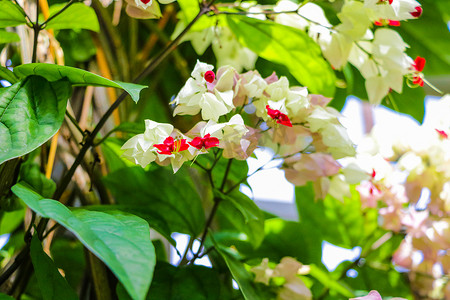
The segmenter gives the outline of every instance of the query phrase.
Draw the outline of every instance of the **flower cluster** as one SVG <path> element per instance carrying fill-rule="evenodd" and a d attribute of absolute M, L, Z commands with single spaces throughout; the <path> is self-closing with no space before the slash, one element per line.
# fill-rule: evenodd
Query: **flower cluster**
<path fill-rule="evenodd" d="M 363 206 L 377 208 L 383 228 L 399 233 L 406 235 L 393 257 L 394 264 L 410 271 L 409 276 L 412 287 L 416 294 L 428 299 L 446 299 L 450 297 L 450 284 L 446 278 L 450 272 L 450 204 L 450 141 L 448 137 L 450 126 L 448 119 L 426 121 L 415 132 L 413 137 L 404 132 L 399 132 L 398 137 L 386 146 L 387 140 L 377 134 L 377 127 L 374 127 L 371 137 L 367 139 L 366 144 L 379 145 L 376 149 L 362 145 L 362 148 L 369 149 L 371 153 L 382 153 L 369 159 L 365 158 L 366 170 L 371 167 L 375 170 L 369 180 L 362 183 L 358 188 Z M 450 97 L 441 100 L 441 108 L 450 113 Z"/>
<path fill-rule="evenodd" d="M 379 104 L 391 90 L 402 93 L 404 76 L 410 86 L 423 86 L 423 72 L 425 62 L 423 58 L 412 59 L 405 52 L 408 46 L 397 32 L 387 26 L 400 26 L 401 21 L 419 18 L 422 13 L 422 8 L 419 2 L 412 0 L 366 0 L 362 1 L 346 0 L 341 10 L 337 15 L 340 23 L 334 26 L 328 21 L 322 8 L 316 4 L 308 3 L 300 5 L 289 0 L 281 0 L 272 8 L 275 12 L 274 21 L 281 24 L 297 28 L 307 32 L 320 46 L 324 56 L 335 69 L 341 69 L 349 62 L 358 69 L 364 78 L 369 101 L 374 104 Z M 253 6 L 253 11 L 258 11 L 259 6 Z"/>
<path fill-rule="evenodd" d="M 269 285 L 271 284 L 277 287 L 277 300 L 305 300 L 312 299 L 312 293 L 302 280 L 298 275 L 304 275 L 308 274 L 310 269 L 309 266 L 303 265 L 292 257 L 285 257 L 273 268 L 270 267 L 268 258 L 263 259 L 260 265 L 252 268 L 251 270 L 255 275 L 254 281 Z M 270 280 L 276 278 L 283 279 L 281 286 L 275 284 Z"/>
<path fill-rule="evenodd" d="M 264 79 L 256 70 L 240 74 L 233 67 L 227 66 L 219 68 L 215 74 L 213 66 L 198 61 L 186 83 L 172 102 L 174 115 L 200 115 L 203 120 L 194 125 L 187 133 L 182 133 L 169 124 L 161 124 L 147 119 L 145 132 L 132 138 L 123 145 L 124 157 L 144 167 L 153 161 L 162 165 L 171 163 L 175 173 L 185 161 L 194 160 L 197 155 L 208 153 L 212 147 L 225 158 L 244 160 L 250 156 L 257 147 L 268 147 L 273 149 L 277 157 L 286 160 L 283 166 L 288 180 L 298 185 L 302 185 L 309 181 L 319 181 L 319 189 L 324 193 L 335 190 L 342 182 L 341 165 L 335 160 L 354 155 L 355 151 L 345 129 L 339 121 L 340 113 L 327 105 L 331 99 L 318 95 L 310 95 L 306 87 L 290 87 L 288 79 L 274 74 Z M 336 174 L 334 179 L 327 178 Z"/>

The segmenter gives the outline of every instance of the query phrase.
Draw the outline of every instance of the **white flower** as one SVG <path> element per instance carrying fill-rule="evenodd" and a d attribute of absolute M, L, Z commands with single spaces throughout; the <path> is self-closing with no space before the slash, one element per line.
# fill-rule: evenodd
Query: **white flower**
<path fill-rule="evenodd" d="M 233 71 L 224 71 L 222 76 L 216 80 L 213 71 L 212 73 L 213 66 L 208 64 L 198 61 L 191 74 L 192 78 L 189 78 L 173 102 L 177 105 L 174 111 L 174 115 L 180 114 L 183 115 L 194 115 L 201 112 L 203 120 L 213 120 L 217 122 L 220 116 L 228 113 L 234 108 L 233 101 L 233 97 L 234 93 L 230 84 L 230 76 L 233 77 Z M 227 87 L 232 89 L 226 90 Z"/>
<path fill-rule="evenodd" d="M 339 123 L 337 116 L 339 113 L 329 108 L 325 108 L 317 106 L 313 111 L 306 119 L 310 126 L 311 132 L 318 132 L 321 134 L 323 143 L 328 147 L 328 151 L 332 154 L 335 159 L 342 158 L 348 156 L 352 156 L 356 153 L 352 142 L 348 136 L 346 129 Z"/>
<path fill-rule="evenodd" d="M 157 157 L 156 149 L 153 145 L 162 143 L 173 131 L 174 127 L 169 124 L 159 123 L 149 120 L 145 120 L 145 124 L 146 128 L 144 134 L 139 134 L 135 136 L 130 139 L 123 145 L 121 149 L 126 151 L 121 155 L 134 163 L 139 165 L 142 167 L 146 167 L 150 163 L 154 161 Z"/>

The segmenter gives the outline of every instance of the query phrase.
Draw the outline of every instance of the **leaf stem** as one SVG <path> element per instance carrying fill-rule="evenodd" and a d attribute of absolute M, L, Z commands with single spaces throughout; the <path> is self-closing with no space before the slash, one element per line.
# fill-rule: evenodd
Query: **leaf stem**
<path fill-rule="evenodd" d="M 78 2 L 74 0 L 70 0 L 63 8 L 53 15 L 51 16 L 41 24 L 39 26 L 40 30 L 44 29 L 47 24 L 53 19 L 58 16 L 71 6 L 73 3 Z"/>
<path fill-rule="evenodd" d="M 35 23 L 31 24 L 33 25 L 34 34 L 33 45 L 32 59 L 32 63 L 36 63 L 37 61 L 37 50 L 38 38 L 41 28 L 40 24 L 39 23 L 39 0 L 36 0 L 36 18 Z"/>

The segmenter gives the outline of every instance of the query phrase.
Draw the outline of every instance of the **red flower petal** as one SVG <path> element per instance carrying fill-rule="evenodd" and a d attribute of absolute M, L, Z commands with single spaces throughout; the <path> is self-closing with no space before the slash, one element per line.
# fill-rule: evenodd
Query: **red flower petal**
<path fill-rule="evenodd" d="M 414 61 L 413 67 L 419 72 L 422 72 L 426 63 L 426 59 L 422 57 L 419 56 L 418 55 Z"/>
<path fill-rule="evenodd" d="M 435 129 L 436 131 L 442 139 L 448 139 L 448 135 L 445 131 L 437 129 Z"/>
<path fill-rule="evenodd" d="M 158 149 L 157 153 L 159 154 L 170 155 L 174 153 L 177 153 L 188 149 L 189 145 L 186 143 L 186 139 L 181 139 L 176 141 L 170 136 L 166 138 L 162 144 L 154 144 L 153 146 Z"/>
<path fill-rule="evenodd" d="M 277 123 L 280 124 L 290 127 L 292 127 L 292 124 L 289 118 L 286 114 L 282 113 L 278 110 L 271 109 L 268 104 L 266 107 L 268 114 L 272 119 L 276 120 Z"/>
<path fill-rule="evenodd" d="M 390 26 L 394 26 L 396 27 L 400 26 L 400 21 L 390 20 L 389 19 L 389 24 Z"/>
<path fill-rule="evenodd" d="M 420 17 L 423 11 L 422 7 L 421 6 L 417 6 L 416 8 L 415 6 L 415 11 L 409 13 L 414 17 L 416 18 Z"/>
<path fill-rule="evenodd" d="M 207 134 L 203 139 L 204 148 L 207 149 L 218 146 L 219 142 L 219 139 L 215 137 L 210 137 L 210 134 Z"/>
<path fill-rule="evenodd" d="M 202 138 L 200 137 L 196 137 L 190 142 L 189 143 L 191 146 L 200 150 L 204 148 L 205 149 L 207 149 L 218 146 L 219 142 L 219 139 L 215 137 L 211 137 L 209 133 Z"/>

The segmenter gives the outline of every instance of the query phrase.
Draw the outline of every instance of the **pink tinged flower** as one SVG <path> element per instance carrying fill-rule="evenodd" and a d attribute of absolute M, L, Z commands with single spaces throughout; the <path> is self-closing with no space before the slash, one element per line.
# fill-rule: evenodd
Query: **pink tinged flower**
<path fill-rule="evenodd" d="M 276 120 L 277 123 L 283 125 L 290 127 L 292 127 L 292 124 L 289 118 L 286 114 L 282 113 L 278 110 L 271 109 L 268 104 L 266 107 L 268 114 L 272 119 Z"/>
<path fill-rule="evenodd" d="M 365 297 L 352 298 L 349 300 L 382 300 L 381 296 L 377 291 L 373 290 L 371 291 L 370 291 L 368 295 L 364 296 Z M 390 298 L 393 300 L 407 300 L 403 298 L 394 297 L 396 298 Z"/>
<path fill-rule="evenodd" d="M 448 139 L 448 134 L 443 130 L 435 129 L 437 133 L 438 133 L 440 138 L 443 139 Z"/>
<path fill-rule="evenodd" d="M 203 138 L 199 137 L 196 137 L 190 142 L 189 143 L 191 146 L 200 150 L 203 149 L 208 149 L 213 147 L 217 147 L 219 144 L 219 139 L 215 137 L 211 137 L 210 134 L 206 134 Z"/>
<path fill-rule="evenodd" d="M 415 6 L 415 11 L 409 13 L 413 16 L 413 17 L 418 18 L 420 17 L 423 11 L 422 7 L 421 6 L 417 6 L 416 8 Z"/>
<path fill-rule="evenodd" d="M 209 70 L 210 71 L 205 72 L 204 76 L 205 80 L 209 83 L 212 83 L 215 79 L 215 75 L 213 71 Z"/>
<path fill-rule="evenodd" d="M 189 147 L 190 146 L 186 143 L 186 139 L 184 139 L 174 140 L 174 138 L 170 136 L 166 138 L 162 144 L 154 144 L 153 146 L 158 149 L 157 153 L 160 154 L 167 155 L 171 155 L 188 149 Z"/>
<path fill-rule="evenodd" d="M 364 296 L 365 297 L 352 298 L 349 300 L 382 300 L 381 296 L 377 291 L 373 290 L 371 291 L 370 291 L 368 295 Z"/>
<path fill-rule="evenodd" d="M 290 157 L 285 160 L 285 167 L 283 167 L 285 174 L 287 180 L 297 186 L 305 185 L 309 181 L 316 181 L 322 177 L 326 177 L 334 175 L 338 173 L 341 167 L 341 166 L 331 155 L 320 153 L 314 153 L 310 154 L 303 154 L 300 156 L 296 156 Z"/>

